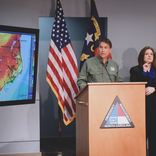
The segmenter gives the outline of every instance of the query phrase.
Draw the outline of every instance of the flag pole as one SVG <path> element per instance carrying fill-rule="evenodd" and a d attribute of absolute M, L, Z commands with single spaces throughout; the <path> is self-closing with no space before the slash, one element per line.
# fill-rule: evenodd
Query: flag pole
<path fill-rule="evenodd" d="M 61 110 L 60 106 L 58 106 L 58 110 L 59 118 L 59 144 L 58 142 L 59 146 L 59 151 L 57 156 L 64 156 L 62 155 L 61 146 Z"/>

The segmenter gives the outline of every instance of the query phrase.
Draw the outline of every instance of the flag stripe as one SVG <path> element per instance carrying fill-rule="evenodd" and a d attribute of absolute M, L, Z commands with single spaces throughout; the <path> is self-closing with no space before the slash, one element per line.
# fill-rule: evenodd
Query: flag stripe
<path fill-rule="evenodd" d="M 70 46 L 71 44 L 68 44 L 67 47 L 64 47 L 63 49 L 67 56 L 68 56 L 70 63 L 71 63 L 72 67 L 71 69 L 76 69 L 74 71 L 77 77 L 78 76 L 77 70 L 76 70 L 77 68 L 76 68 L 77 67 L 77 64 L 76 64 L 77 62 L 75 61 L 75 57 L 71 55 L 74 53 L 72 51 L 73 51 L 73 48 Z M 72 53 L 71 53 L 72 52 Z"/>
<path fill-rule="evenodd" d="M 66 107 L 66 111 L 67 110 L 65 114 L 68 119 L 72 116 L 73 114 L 73 112 L 70 106 L 69 105 L 69 104 L 65 98 L 64 103 L 64 107 Z M 69 115 L 68 116 L 68 114 L 69 114 Z M 69 118 L 68 118 L 68 117 L 69 117 Z"/>
<path fill-rule="evenodd" d="M 75 113 L 76 110 L 75 103 L 75 99 L 74 101 L 73 97 L 71 93 L 71 90 L 70 89 L 66 83 L 66 81 L 64 82 L 65 84 L 65 92 L 66 90 L 65 94 L 66 100 L 70 99 L 71 102 L 69 102 L 70 106 L 72 103 L 72 106 Z"/>
<path fill-rule="evenodd" d="M 69 85 L 71 84 L 71 86 L 74 90 L 75 94 L 76 92 L 77 94 L 78 90 L 76 83 L 74 83 L 74 79 L 72 78 L 77 77 L 74 73 L 74 71 L 72 67 L 71 68 L 71 64 L 68 64 L 68 67 L 66 63 L 68 61 L 68 57 L 65 55 L 63 55 L 63 59 L 62 62 L 65 72 L 67 75 L 70 81 L 67 82 L 71 83 Z"/>
<path fill-rule="evenodd" d="M 56 44 L 52 41 L 54 40 L 51 40 L 50 50 L 50 54 L 53 56 L 56 61 L 55 64 L 57 61 L 57 65 L 58 64 L 60 69 L 62 70 L 62 65 L 61 61 L 62 63 L 61 58 L 61 53 L 60 53 L 55 45 Z"/>
<path fill-rule="evenodd" d="M 67 95 L 69 95 L 69 97 L 71 98 L 72 101 L 74 100 L 74 97 L 76 95 L 72 87 L 72 83 L 71 83 L 71 80 L 72 78 L 70 79 L 68 78 L 68 76 L 67 76 L 67 72 L 70 73 L 68 71 L 64 73 L 64 79 L 65 81 L 64 81 L 64 87 L 65 89 L 68 94 Z M 75 104 L 74 104 L 74 106 L 73 106 L 75 108 Z M 75 103 L 75 102 L 74 102 Z M 75 110 L 75 109 L 74 109 Z"/>
<path fill-rule="evenodd" d="M 76 95 L 74 91 L 70 82 L 71 82 L 71 79 L 69 80 L 66 73 L 64 73 L 64 81 L 65 79 L 64 83 L 64 87 L 66 91 L 70 97 L 71 98 L 74 100 L 74 96 Z"/>
<path fill-rule="evenodd" d="M 59 84 L 61 85 L 62 83 L 62 75 L 59 73 L 62 73 L 61 69 L 59 68 L 58 67 L 57 61 L 56 63 L 54 59 L 55 58 L 53 58 L 51 54 L 50 54 L 48 59 L 48 63 L 49 67 L 53 72 L 56 77 L 58 77 Z M 52 64 L 52 59 L 54 63 L 55 62 L 55 66 L 54 64 L 53 62 Z"/>
<path fill-rule="evenodd" d="M 57 85 L 56 84 L 53 80 L 54 80 L 49 73 L 48 71 L 47 74 L 47 79 L 50 81 L 48 81 L 52 89 L 52 86 L 54 90 L 53 90 L 55 94 L 55 95 L 59 100 L 61 104 L 63 103 L 63 99 L 62 98 L 58 93 L 59 93 L 58 90 L 59 90 Z"/>
<path fill-rule="evenodd" d="M 47 71 L 49 74 L 49 75 L 51 82 L 52 86 L 54 83 L 56 85 L 58 89 L 56 90 L 58 94 L 63 95 L 63 91 L 61 86 L 59 82 L 60 79 L 58 79 L 59 75 L 58 78 L 56 74 L 55 76 L 55 74 L 52 70 L 52 69 L 48 64 Z M 53 76 L 54 77 L 51 76 L 52 74 Z M 63 97 L 63 96 L 62 95 L 62 97 Z"/>

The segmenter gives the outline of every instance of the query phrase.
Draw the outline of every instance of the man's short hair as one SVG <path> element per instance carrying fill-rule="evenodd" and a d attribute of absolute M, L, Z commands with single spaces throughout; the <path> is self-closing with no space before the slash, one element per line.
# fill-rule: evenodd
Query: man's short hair
<path fill-rule="evenodd" d="M 112 48 L 112 44 L 110 40 L 107 38 L 104 38 L 100 39 L 98 43 L 98 48 L 101 42 L 103 42 L 107 43 L 110 47 L 111 48 Z"/>

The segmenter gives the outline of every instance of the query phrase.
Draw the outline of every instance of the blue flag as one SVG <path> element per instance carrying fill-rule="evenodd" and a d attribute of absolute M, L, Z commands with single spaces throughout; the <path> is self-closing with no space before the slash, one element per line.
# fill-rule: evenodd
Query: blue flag
<path fill-rule="evenodd" d="M 83 49 L 81 54 L 80 63 L 80 71 L 82 67 L 84 62 L 89 58 L 90 58 L 94 56 L 98 55 L 97 48 L 98 41 L 102 38 L 105 38 L 106 36 L 106 34 L 104 34 L 100 21 L 96 7 L 95 2 L 95 0 L 91 0 L 91 17 L 90 24 L 88 28 L 86 37 L 84 43 Z M 111 58 L 111 53 L 109 57 Z"/>

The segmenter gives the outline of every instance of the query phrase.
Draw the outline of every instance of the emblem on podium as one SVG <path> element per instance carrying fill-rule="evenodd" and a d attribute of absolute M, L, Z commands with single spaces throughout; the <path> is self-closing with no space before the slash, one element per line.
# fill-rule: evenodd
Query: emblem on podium
<path fill-rule="evenodd" d="M 126 110 L 125 109 L 118 96 L 117 95 L 107 114 L 102 123 L 100 128 L 133 128 L 135 127 Z"/>

